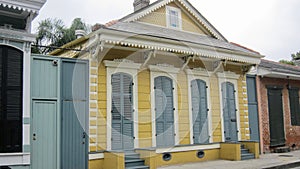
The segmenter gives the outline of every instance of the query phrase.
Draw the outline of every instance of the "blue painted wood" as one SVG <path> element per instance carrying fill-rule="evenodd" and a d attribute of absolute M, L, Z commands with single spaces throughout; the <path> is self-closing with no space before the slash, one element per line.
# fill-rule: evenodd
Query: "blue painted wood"
<path fill-rule="evenodd" d="M 238 141 L 238 135 L 236 114 L 236 110 L 235 93 L 234 85 L 232 83 L 228 82 L 224 82 L 223 84 L 222 82 L 222 89 L 221 87 L 222 92 L 223 108 L 223 113 L 224 131 L 225 141 Z"/>
<path fill-rule="evenodd" d="M 32 126 L 32 135 L 31 139 L 34 144 L 36 140 L 38 145 L 32 144 L 31 150 L 32 158 L 32 169 L 48 168 L 51 169 L 57 168 L 66 169 L 88 169 L 88 105 L 89 107 L 88 98 L 88 84 L 89 80 L 88 73 L 88 61 L 84 61 L 72 59 L 67 59 L 52 57 L 34 55 L 32 58 L 31 92 L 32 98 L 32 120 L 35 125 Z M 46 139 L 34 138 L 42 133 L 44 133 Z M 51 109 L 43 104 L 53 103 Z M 55 117 L 48 115 L 55 110 Z M 34 103 L 43 103 L 42 106 L 38 105 L 36 107 Z M 42 112 L 38 117 L 36 112 Z M 52 123 L 56 123 L 53 128 Z"/>
<path fill-rule="evenodd" d="M 59 144 L 57 141 L 57 101 L 33 101 L 32 114 L 32 135 L 31 140 L 32 138 L 31 147 L 32 145 L 31 156 L 31 161 L 32 169 L 53 169 L 57 168 L 57 145 Z"/>
<path fill-rule="evenodd" d="M 111 76 L 112 82 L 111 80 L 112 90 L 112 140 L 112 150 L 131 150 L 134 148 L 133 121 L 133 93 L 132 88 L 133 84 L 131 75 L 124 73 L 116 73 Z"/>
<path fill-rule="evenodd" d="M 87 168 L 88 154 L 88 124 L 87 122 L 88 116 L 88 64 L 85 62 L 81 62 L 74 60 L 70 60 L 62 59 L 61 86 L 62 89 L 61 94 L 62 111 L 61 112 L 61 166 L 62 169 L 83 169 Z"/>
<path fill-rule="evenodd" d="M 208 122 L 208 117 L 207 96 L 207 91 L 206 84 L 203 80 L 196 79 L 191 82 L 192 109 L 193 123 L 193 139 L 195 144 L 200 144 L 209 143 Z"/>
<path fill-rule="evenodd" d="M 246 80 L 247 82 L 247 87 L 248 105 L 249 124 L 250 132 L 250 139 L 253 141 L 258 141 L 259 143 L 260 138 L 259 134 L 259 130 L 258 111 L 258 104 L 257 100 L 256 81 L 256 77 L 254 76 L 247 76 Z"/>
<path fill-rule="evenodd" d="M 155 91 L 155 104 L 156 126 L 156 146 L 159 147 L 168 147 L 173 146 L 175 145 L 174 126 L 174 114 L 173 91 L 173 83 L 172 79 L 169 78 L 164 76 L 159 76 L 161 77 L 157 77 L 154 79 Z"/>
<path fill-rule="evenodd" d="M 53 66 L 53 61 L 58 59 L 54 58 L 46 58 L 34 57 L 32 61 L 31 74 L 33 80 L 31 81 L 32 97 L 36 99 L 46 98 L 51 99 L 57 99 L 58 97 L 58 77 L 59 79 L 58 70 L 58 66 L 54 65 Z"/>

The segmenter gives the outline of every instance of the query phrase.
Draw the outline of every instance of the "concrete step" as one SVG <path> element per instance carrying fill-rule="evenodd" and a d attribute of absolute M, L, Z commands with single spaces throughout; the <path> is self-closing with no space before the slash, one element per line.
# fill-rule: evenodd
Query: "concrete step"
<path fill-rule="evenodd" d="M 136 159 L 140 159 L 140 154 L 138 153 L 125 153 L 125 160 Z"/>
<path fill-rule="evenodd" d="M 141 165 L 141 166 L 127 167 L 125 168 L 128 169 L 149 169 L 149 166 Z"/>
<path fill-rule="evenodd" d="M 127 168 L 128 167 L 143 166 L 144 166 L 144 160 L 140 159 L 128 159 L 126 160 L 125 158 L 125 167 Z"/>
<path fill-rule="evenodd" d="M 241 154 L 241 160 L 244 160 L 255 159 L 255 155 L 252 153 L 247 153 L 245 154 Z"/>
<path fill-rule="evenodd" d="M 285 153 L 290 152 L 290 147 L 286 146 L 282 147 L 278 147 L 274 148 L 274 153 Z"/>
<path fill-rule="evenodd" d="M 241 154 L 245 154 L 249 153 L 249 150 L 247 149 L 241 149 Z"/>

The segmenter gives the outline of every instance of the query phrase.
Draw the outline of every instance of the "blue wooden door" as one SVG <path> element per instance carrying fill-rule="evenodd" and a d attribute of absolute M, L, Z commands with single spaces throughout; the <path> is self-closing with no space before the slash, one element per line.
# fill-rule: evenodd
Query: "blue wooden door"
<path fill-rule="evenodd" d="M 58 100 L 59 96 L 58 91 L 59 69 L 59 65 L 53 65 L 53 58 L 39 57 L 33 57 L 31 64 L 31 95 L 32 99 L 31 118 L 31 124 L 32 128 L 31 133 L 31 161 L 32 169 L 38 169 L 42 168 L 49 169 L 56 169 L 58 166 L 58 147 L 59 143 L 58 138 L 58 118 L 59 114 L 58 107 Z"/>
<path fill-rule="evenodd" d="M 155 101 L 156 129 L 156 146 L 159 147 L 167 147 L 174 146 L 175 144 L 174 123 L 174 109 L 175 111 L 173 100 L 173 89 L 174 91 L 172 79 L 169 78 L 164 76 L 159 76 L 161 77 L 156 77 L 154 80 L 155 97 Z"/>
<path fill-rule="evenodd" d="M 255 76 L 247 76 L 247 87 L 248 105 L 249 122 L 250 134 L 250 139 L 253 141 L 257 141 L 258 143 L 260 139 L 259 134 L 259 130 L 258 111 L 258 106 L 256 90 L 256 81 Z"/>
<path fill-rule="evenodd" d="M 237 122 L 236 114 L 237 108 L 236 110 L 235 91 L 234 86 L 232 83 L 228 82 L 224 82 L 223 84 L 222 82 L 222 89 L 223 113 L 223 117 L 224 131 L 225 141 L 238 141 L 238 137 Z"/>
<path fill-rule="evenodd" d="M 61 84 L 61 147 L 61 169 L 83 169 L 87 168 L 88 156 L 88 121 L 87 123 L 88 115 L 88 66 L 87 62 L 74 60 L 62 59 Z"/>
<path fill-rule="evenodd" d="M 191 82 L 191 86 L 192 106 L 193 128 L 193 139 L 195 144 L 200 144 L 209 143 L 208 121 L 207 95 L 207 87 L 205 82 L 201 80 L 197 79 L 198 80 L 194 80 Z"/>
<path fill-rule="evenodd" d="M 131 150 L 134 148 L 133 121 L 133 112 L 134 114 L 133 105 L 133 99 L 132 86 L 134 85 L 132 80 L 132 76 L 124 73 L 117 73 L 112 75 L 111 79 L 112 91 L 112 112 L 111 110 L 112 118 L 112 134 L 111 132 L 112 140 L 111 138 L 112 144 L 112 150 Z"/>
<path fill-rule="evenodd" d="M 57 148 L 58 144 L 57 137 L 57 101 L 33 101 L 32 110 L 32 136 L 31 147 L 32 145 L 31 156 L 31 164 L 32 169 L 57 169 Z"/>

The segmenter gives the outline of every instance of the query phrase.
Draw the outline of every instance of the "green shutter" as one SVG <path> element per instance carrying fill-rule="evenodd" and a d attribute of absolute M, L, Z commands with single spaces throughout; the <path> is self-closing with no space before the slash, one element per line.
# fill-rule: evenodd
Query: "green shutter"
<path fill-rule="evenodd" d="M 17 152 L 22 152 L 22 121 L 23 107 L 22 109 L 23 101 L 23 54 L 22 52 L 11 47 L 4 46 L 0 46 L 0 80 L 0 134 L 0 153 Z"/>
<path fill-rule="evenodd" d="M 291 88 L 293 89 L 289 89 L 289 95 L 290 107 L 291 123 L 294 126 L 300 126 L 300 114 L 299 97 L 299 89 L 297 88 Z"/>
<path fill-rule="evenodd" d="M 282 92 L 282 88 L 268 88 L 268 101 L 269 119 L 270 139 L 270 146 L 278 146 L 285 145 L 285 141 L 284 122 L 283 111 Z"/>
<path fill-rule="evenodd" d="M 199 80 L 193 80 L 191 83 L 192 102 L 193 130 L 193 135 L 194 143 L 196 144 L 200 144 L 209 143 L 208 122 L 208 118 L 207 97 L 207 91 L 206 84 L 204 81 L 197 79 Z"/>
<path fill-rule="evenodd" d="M 174 146 L 175 142 L 174 137 L 174 114 L 173 91 L 173 84 L 172 79 L 169 78 L 164 76 L 159 76 L 161 77 L 157 77 L 154 79 L 155 91 L 155 103 L 156 125 L 156 141 L 157 147 L 165 147 Z"/>

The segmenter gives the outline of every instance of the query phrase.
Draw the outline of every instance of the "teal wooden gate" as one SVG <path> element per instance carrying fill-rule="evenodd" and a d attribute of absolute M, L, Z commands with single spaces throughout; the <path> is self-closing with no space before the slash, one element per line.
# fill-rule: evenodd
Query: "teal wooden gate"
<path fill-rule="evenodd" d="M 112 112 L 111 110 L 112 116 L 112 150 L 131 150 L 134 148 L 133 121 L 133 114 L 134 112 L 133 107 L 133 103 L 132 88 L 133 84 L 131 75 L 123 73 L 117 73 L 112 75 L 111 80 L 112 78 Z"/>
<path fill-rule="evenodd" d="M 195 144 L 200 144 L 209 143 L 208 122 L 208 118 L 207 95 L 207 87 L 205 82 L 201 80 L 197 79 L 198 80 L 194 80 L 191 82 L 191 86 L 192 106 L 193 128 L 193 139 Z"/>
<path fill-rule="evenodd" d="M 61 136 L 61 169 L 83 169 L 87 168 L 88 158 L 88 129 L 88 80 L 88 65 L 86 61 L 73 60 L 67 59 L 62 59 L 61 78 L 62 79 L 61 84 Z"/>
<path fill-rule="evenodd" d="M 32 56 L 31 71 L 31 96 L 32 100 L 31 117 L 31 169 L 87 169 L 88 165 L 88 137 L 86 133 L 88 129 L 88 65 L 87 61 L 82 61 L 71 59 L 67 59 L 43 56 Z"/>
<path fill-rule="evenodd" d="M 238 141 L 238 137 L 237 122 L 236 114 L 237 108 L 236 110 L 235 91 L 234 86 L 232 83 L 228 82 L 224 82 L 223 84 L 222 82 L 222 87 L 223 113 L 224 131 L 225 141 Z"/>
<path fill-rule="evenodd" d="M 159 147 L 167 147 L 174 146 L 175 144 L 174 123 L 174 114 L 173 91 L 173 89 L 174 91 L 172 79 L 169 78 L 164 76 L 160 76 L 155 78 L 155 88 L 154 86 L 155 92 L 155 99 L 156 129 L 156 146 Z"/>

